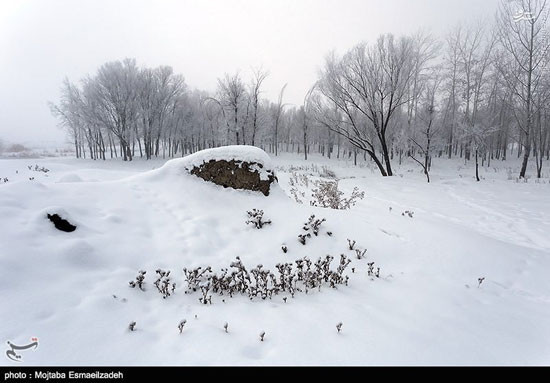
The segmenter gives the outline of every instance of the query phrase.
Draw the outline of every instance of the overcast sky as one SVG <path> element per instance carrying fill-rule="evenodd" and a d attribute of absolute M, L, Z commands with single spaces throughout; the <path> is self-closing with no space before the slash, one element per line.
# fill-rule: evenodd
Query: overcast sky
<path fill-rule="evenodd" d="M 136 58 L 139 64 L 148 66 L 169 65 L 182 74 L 191 88 L 214 90 L 217 78 L 238 71 L 247 80 L 252 67 L 262 66 L 271 72 L 265 83 L 265 96 L 274 100 L 280 88 L 287 83 L 285 102 L 299 104 L 310 86 L 315 82 L 318 70 L 326 54 L 333 49 L 340 53 L 361 41 L 373 41 L 381 33 L 407 34 L 424 27 L 440 37 L 456 23 L 482 18 L 492 21 L 499 0 L 208 0 L 148 1 L 128 0 L 0 0 L 0 139 L 7 141 L 46 142 L 64 142 L 64 135 L 49 112 L 47 101 L 57 101 L 62 80 L 67 75 L 72 82 L 94 72 L 104 62 L 131 57 Z"/>

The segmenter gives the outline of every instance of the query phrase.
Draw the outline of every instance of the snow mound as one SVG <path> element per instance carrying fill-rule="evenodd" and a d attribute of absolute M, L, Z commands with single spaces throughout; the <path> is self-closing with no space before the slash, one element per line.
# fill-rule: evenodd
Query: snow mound
<path fill-rule="evenodd" d="M 261 164 L 264 168 L 271 169 L 272 167 L 271 160 L 267 153 L 261 149 L 253 146 L 243 145 L 233 145 L 203 150 L 183 158 L 183 163 L 188 171 L 212 160 L 216 161 L 225 160 L 238 160 L 244 162 Z"/>
<path fill-rule="evenodd" d="M 216 184 L 225 188 L 229 188 L 261 192 L 266 196 L 270 195 L 271 186 L 277 179 L 271 167 L 271 161 L 268 155 L 262 150 L 258 148 L 250 146 L 228 146 L 217 148 L 204 150 L 179 160 L 177 162 L 171 161 L 167 164 L 167 168 L 175 167 L 181 169 L 206 181 Z"/>

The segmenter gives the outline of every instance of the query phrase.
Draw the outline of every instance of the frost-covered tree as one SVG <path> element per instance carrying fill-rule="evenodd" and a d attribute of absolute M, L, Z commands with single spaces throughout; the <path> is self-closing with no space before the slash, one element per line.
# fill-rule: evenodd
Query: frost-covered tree
<path fill-rule="evenodd" d="M 393 175 L 390 156 L 391 147 L 388 138 L 395 118 L 404 104 L 408 101 L 407 94 L 409 83 L 413 74 L 413 43 L 410 37 L 395 37 L 391 34 L 380 36 L 374 45 L 363 43 L 357 45 L 340 58 L 333 54 L 327 57 L 318 87 L 320 95 L 317 99 L 317 112 L 322 115 L 326 126 L 334 132 L 343 136 L 354 146 L 365 151 L 375 163 L 383 176 Z M 339 120 L 326 119 L 326 113 L 333 117 L 340 116 Z M 377 154 L 375 145 L 378 145 L 382 154 Z M 333 107 L 340 113 L 334 114 Z"/>
<path fill-rule="evenodd" d="M 272 104 L 270 112 L 272 120 L 273 128 L 273 133 L 274 151 L 276 157 L 278 154 L 279 130 L 281 124 L 283 111 L 286 105 L 283 104 L 283 100 L 284 92 L 288 84 L 285 84 L 281 89 L 279 93 L 277 104 Z"/>
<path fill-rule="evenodd" d="M 78 158 L 106 159 L 107 155 L 123 159 L 183 156 L 205 148 L 234 144 L 252 144 L 278 155 L 280 151 L 295 152 L 308 159 L 312 152 L 331 158 L 368 162 L 384 176 L 393 175 L 395 163 L 418 160 L 428 178 L 431 164 L 438 157 L 456 157 L 475 162 L 477 179 L 480 166 L 489 166 L 492 160 L 506 160 L 513 154 L 523 158 L 519 177 L 525 177 L 529 159 L 534 158 L 538 177 L 542 176 L 543 163 L 550 159 L 550 125 L 548 116 L 550 99 L 550 34 L 546 25 L 549 8 L 546 0 L 503 0 L 494 25 L 488 21 L 461 23 L 439 39 L 423 31 L 404 36 L 382 35 L 376 40 L 357 44 L 342 55 L 330 53 L 322 64 L 318 79 L 298 105 L 283 104 L 284 87 L 274 101 L 261 96 L 269 72 L 261 69 L 219 77 L 216 91 L 189 90 L 183 78 L 166 65 L 154 68 L 138 66 L 134 58 L 105 63 L 97 72 L 75 82 L 64 80 L 58 102 L 50 105 L 52 113 L 66 131 Z"/>
<path fill-rule="evenodd" d="M 422 167 L 428 183 L 430 182 L 429 172 L 431 167 L 432 154 L 434 149 L 434 139 L 440 130 L 436 124 L 437 112 L 436 97 L 442 80 L 440 72 L 440 68 L 436 68 L 423 80 L 423 84 L 419 85 L 421 97 L 420 106 L 416 107 L 415 117 L 418 125 L 418 134 L 410 136 L 411 146 L 409 150 L 409 156 Z M 417 154 L 422 157 L 417 159 Z"/>
<path fill-rule="evenodd" d="M 499 45 L 503 52 L 498 68 L 508 87 L 512 90 L 515 119 L 520 129 L 520 143 L 523 147 L 523 160 L 519 176 L 522 178 L 526 176 L 527 166 L 532 148 L 533 125 L 536 108 L 536 96 L 541 90 L 549 52 L 550 43 L 547 33 L 546 24 L 549 16 L 548 12 L 549 6 L 547 0 L 502 0 L 499 9 L 497 19 L 497 30 Z"/>
<path fill-rule="evenodd" d="M 222 108 L 224 116 L 227 120 L 228 134 L 228 142 L 231 142 L 230 134 L 235 134 L 235 143 L 240 146 L 241 143 L 246 144 L 245 130 L 250 111 L 250 98 L 247 93 L 246 88 L 239 74 L 238 72 L 233 75 L 226 74 L 223 79 L 218 79 L 218 84 L 217 97 L 218 102 Z"/>
<path fill-rule="evenodd" d="M 251 145 L 255 146 L 256 142 L 256 137 L 259 127 L 264 120 L 264 116 L 262 114 L 261 101 L 260 97 L 262 84 L 270 73 L 259 68 L 254 70 L 253 77 L 252 81 L 249 87 L 250 100 L 251 104 Z"/>

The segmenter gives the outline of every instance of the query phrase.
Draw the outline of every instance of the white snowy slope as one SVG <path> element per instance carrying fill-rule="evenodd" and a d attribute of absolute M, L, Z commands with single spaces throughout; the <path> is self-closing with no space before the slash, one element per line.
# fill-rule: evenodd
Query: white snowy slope
<path fill-rule="evenodd" d="M 26 345 L 31 337 L 39 337 L 39 349 L 21 351 L 23 365 L 251 365 L 339 365 L 498 364 L 533 365 L 550 363 L 550 216 L 550 184 L 520 183 L 506 180 L 502 172 L 486 173 L 483 183 L 457 176 L 456 168 L 435 170 L 432 184 L 426 184 L 421 174 L 402 172 L 403 177 L 382 178 L 363 167 L 353 167 L 343 162 L 326 162 L 343 179 L 339 184 L 348 194 L 355 185 L 367 196 L 349 211 L 339 211 L 298 204 L 288 196 L 291 165 L 300 165 L 297 173 L 319 175 L 311 165 L 293 156 L 273 161 L 281 186 L 274 186 L 268 198 L 259 193 L 226 189 L 206 182 L 184 171 L 188 164 L 209 159 L 202 154 L 170 161 L 156 170 L 149 170 L 161 162 L 108 163 L 62 159 L 0 160 L 0 176 L 10 180 L 0 185 L 0 341 Z M 347 270 L 350 286 L 298 294 L 284 303 L 282 294 L 266 300 L 213 295 L 212 306 L 199 303 L 200 293 L 184 294 L 183 267 L 211 266 L 216 271 L 229 265 L 237 255 L 249 269 L 260 263 L 266 268 L 306 256 L 314 260 L 329 253 L 337 259 L 342 252 L 354 259 Z M 153 285 L 156 268 L 169 270 L 177 284 L 175 294 L 164 300 Z M 326 220 L 319 235 L 301 246 L 297 237 L 310 214 Z M 245 224 L 247 209 L 260 208 L 273 223 L 259 230 Z M 72 233 L 57 231 L 45 216 L 54 211 L 79 227 Z M 263 152 L 229 149 L 216 155 L 216 159 L 229 155 L 262 162 L 270 161 Z M 147 270 L 145 292 L 127 286 L 140 269 Z M 348 238 L 356 240 L 358 248 L 367 249 L 367 259 L 357 260 L 348 249 Z M 367 277 L 368 261 L 381 268 L 379 278 Z M 27 169 L 35 163 L 51 170 L 47 174 Z M 188 320 L 181 335 L 177 327 L 182 319 Z M 2 355 L 0 365 L 16 364 Z M 136 332 L 128 331 L 129 322 L 136 321 Z M 406 210 L 414 211 L 413 218 L 400 214 Z M 288 246 L 288 253 L 281 252 L 283 242 Z M 341 334 L 335 328 L 338 323 L 343 322 Z M 266 338 L 262 343 L 258 336 L 263 330 Z M 486 278 L 478 288 L 478 278 Z"/>
<path fill-rule="evenodd" d="M 195 166 L 199 166 L 202 164 L 211 160 L 218 160 L 237 159 L 241 161 L 260 163 L 267 166 L 268 168 L 272 167 L 272 161 L 265 151 L 257 147 L 245 145 L 233 145 L 229 146 L 226 146 L 199 151 L 191 155 L 186 156 L 183 160 L 179 161 L 179 164 L 184 164 L 185 168 L 189 169 Z"/>

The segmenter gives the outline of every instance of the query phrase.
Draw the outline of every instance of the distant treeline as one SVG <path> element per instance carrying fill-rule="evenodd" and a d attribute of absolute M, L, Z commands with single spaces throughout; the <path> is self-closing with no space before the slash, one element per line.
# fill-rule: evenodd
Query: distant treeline
<path fill-rule="evenodd" d="M 536 159 L 537 177 L 541 177 L 543 161 L 550 158 L 550 131 L 549 118 L 550 84 L 549 57 L 550 39 L 546 29 L 549 5 L 539 0 L 502 1 L 494 22 L 456 26 L 442 40 L 423 32 L 407 36 L 382 35 L 372 44 L 360 43 L 341 56 L 328 53 L 317 81 L 305 95 L 302 105 L 290 106 L 284 103 L 284 85 L 276 103 L 262 98 L 262 85 L 269 72 L 259 69 L 255 70 L 251 79 L 245 80 L 237 73 L 219 78 L 217 90 L 212 94 L 197 90 L 189 90 L 183 78 L 167 66 L 153 68 L 139 67 L 134 59 L 105 63 L 94 75 L 85 77 L 77 84 L 64 80 L 60 101 L 50 108 L 70 134 L 77 156 L 103 160 L 108 156 L 130 160 L 137 155 L 149 159 L 154 156 L 175 157 L 206 148 L 232 144 L 256 145 L 277 155 L 280 150 L 303 153 L 306 159 L 309 151 L 317 151 L 324 155 L 359 154 L 371 159 L 382 175 L 393 175 L 392 162 L 409 157 L 418 163 L 428 175 L 433 157 L 461 157 L 484 165 L 495 159 L 505 160 L 510 155 L 523 157 L 519 177 L 525 177 L 529 158 Z"/>

